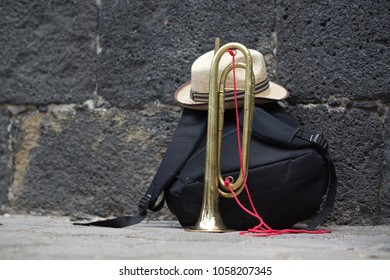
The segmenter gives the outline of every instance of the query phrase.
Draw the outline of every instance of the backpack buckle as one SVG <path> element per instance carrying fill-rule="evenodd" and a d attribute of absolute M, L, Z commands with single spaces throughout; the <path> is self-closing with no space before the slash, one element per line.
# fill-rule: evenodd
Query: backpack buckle
<path fill-rule="evenodd" d="M 147 210 L 149 206 L 156 187 L 151 184 L 149 188 L 145 194 L 139 202 L 138 206 L 140 210 L 141 213 L 147 211 Z"/>
<path fill-rule="evenodd" d="M 309 141 L 315 145 L 316 145 L 323 149 L 324 150 L 326 150 L 328 146 L 328 142 L 323 136 L 318 133 L 317 133 L 310 135 Z"/>
<path fill-rule="evenodd" d="M 144 196 L 140 201 L 138 205 L 138 206 L 141 211 L 139 212 L 144 212 L 148 207 L 150 203 L 151 197 L 151 196 L 152 195 L 148 194 Z"/>

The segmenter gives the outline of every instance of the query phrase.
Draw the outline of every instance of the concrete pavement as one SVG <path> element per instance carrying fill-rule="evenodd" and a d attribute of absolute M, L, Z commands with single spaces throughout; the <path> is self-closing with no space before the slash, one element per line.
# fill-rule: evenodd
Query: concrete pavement
<path fill-rule="evenodd" d="M 390 225 L 384 226 L 336 226 L 329 228 L 333 233 L 316 235 L 302 234 L 261 237 L 240 236 L 238 232 L 232 232 L 220 234 L 214 233 L 197 233 L 184 231 L 176 221 L 145 221 L 135 226 L 119 229 L 92 227 L 74 226 L 68 217 L 10 215 L 0 216 L 0 259 L 18 260 L 43 259 L 93 259 L 115 260 L 124 259 L 164 259 L 168 260 L 177 259 L 183 260 L 194 259 L 255 259 L 282 260 L 286 259 L 323 260 L 348 259 L 352 260 L 365 259 L 390 259 Z"/>

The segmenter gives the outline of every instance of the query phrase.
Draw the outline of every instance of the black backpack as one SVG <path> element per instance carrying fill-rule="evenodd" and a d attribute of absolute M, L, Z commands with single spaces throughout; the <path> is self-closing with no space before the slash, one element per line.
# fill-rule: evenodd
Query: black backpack
<path fill-rule="evenodd" d="M 269 226 L 275 229 L 289 228 L 297 223 L 311 219 L 306 229 L 313 230 L 323 222 L 332 210 L 336 195 L 337 181 L 334 166 L 328 152 L 328 143 L 322 135 L 316 132 L 302 129 L 277 102 L 256 105 L 254 112 L 251 143 L 249 172 L 247 182 L 253 202 L 259 214 Z M 147 210 L 159 211 L 165 202 L 184 228 L 196 224 L 201 208 L 204 185 L 205 145 L 207 118 L 207 112 L 184 108 L 173 138 L 151 184 L 139 203 L 139 214 L 135 216 L 125 216 L 114 219 L 81 224 L 76 225 L 91 225 L 121 228 L 141 222 L 147 214 Z M 234 110 L 226 110 L 222 146 L 221 170 L 223 175 L 237 177 L 240 168 L 237 146 L 236 123 Z M 259 222 L 240 208 L 234 199 L 220 198 L 220 210 L 223 222 L 229 229 L 244 230 L 256 226 Z M 247 193 L 243 192 L 237 197 L 245 206 L 249 207 Z M 164 198 L 158 199 L 164 190 Z"/>

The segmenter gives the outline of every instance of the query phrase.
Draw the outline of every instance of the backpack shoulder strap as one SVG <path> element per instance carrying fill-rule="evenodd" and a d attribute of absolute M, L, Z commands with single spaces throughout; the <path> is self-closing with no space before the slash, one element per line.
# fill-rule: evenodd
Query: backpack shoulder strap
<path fill-rule="evenodd" d="M 327 162 L 328 166 L 328 180 L 326 198 L 320 210 L 314 219 L 306 228 L 308 230 L 313 230 L 319 226 L 328 216 L 332 210 L 334 205 L 337 189 L 337 178 L 333 161 L 329 155 L 328 147 L 328 143 L 326 139 L 322 134 L 315 131 L 305 129 L 299 126 L 284 110 L 281 106 L 276 103 L 271 104 L 266 104 L 263 106 L 255 108 L 253 130 L 253 135 L 262 140 L 275 144 L 291 148 L 310 147 L 316 148 L 321 154 Z"/>
<path fill-rule="evenodd" d="M 147 210 L 158 211 L 164 206 L 164 198 L 156 206 L 156 201 L 165 188 L 173 181 L 184 164 L 199 144 L 203 138 L 206 130 L 207 122 L 207 111 L 202 111 L 192 110 L 184 108 L 172 140 L 168 147 L 163 159 L 154 178 L 145 194 L 139 202 L 139 213 L 134 216 L 125 216 L 113 219 L 87 223 L 73 223 L 76 225 L 96 226 L 120 228 L 140 223 L 146 216 Z"/>
<path fill-rule="evenodd" d="M 207 118 L 207 111 L 200 111 L 184 108 L 181 118 L 176 129 L 172 140 L 168 147 L 163 159 L 149 188 L 145 195 L 141 200 L 139 205 L 141 209 L 149 209 L 153 211 L 159 211 L 163 205 L 163 200 L 156 206 L 156 201 L 166 186 L 170 185 L 188 159 L 192 154 L 206 134 Z"/>
<path fill-rule="evenodd" d="M 327 158 L 328 162 L 329 177 L 328 186 L 328 190 L 327 192 L 325 201 L 321 209 L 318 213 L 316 217 L 314 219 L 306 228 L 308 230 L 313 230 L 320 226 L 322 222 L 326 219 L 333 209 L 337 191 L 337 179 L 334 165 L 331 159 L 327 156 L 324 157 Z"/>
<path fill-rule="evenodd" d="M 311 145 L 317 149 L 322 155 L 328 163 L 328 182 L 327 189 L 326 198 L 320 210 L 315 218 L 306 228 L 308 230 L 313 230 L 319 226 L 328 216 L 331 212 L 333 208 L 336 196 L 337 190 L 337 177 L 334 164 L 329 154 L 328 148 L 329 146 L 327 141 L 325 137 L 321 134 L 317 132 L 301 128 L 297 130 L 292 141 L 293 142 L 297 141 L 304 142 Z"/>

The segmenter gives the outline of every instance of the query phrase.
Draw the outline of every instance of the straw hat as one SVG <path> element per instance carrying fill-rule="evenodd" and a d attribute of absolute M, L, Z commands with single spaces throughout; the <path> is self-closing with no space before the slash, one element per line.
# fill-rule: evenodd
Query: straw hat
<path fill-rule="evenodd" d="M 212 60 L 214 55 L 214 51 L 210 51 L 196 59 L 191 68 L 191 81 L 181 86 L 175 93 L 175 99 L 181 106 L 197 110 L 208 110 L 209 83 L 210 69 Z M 254 50 L 250 50 L 253 63 L 253 70 L 255 78 L 255 97 L 256 103 L 261 103 L 284 99 L 288 97 L 288 91 L 283 87 L 268 80 L 266 68 L 263 56 L 260 52 Z M 233 80 L 231 72 L 226 79 L 225 88 L 225 108 L 230 108 L 234 107 L 234 103 Z M 237 98 L 243 102 L 245 87 L 245 70 L 241 68 L 236 68 Z M 223 71 L 233 61 L 231 56 L 227 51 L 221 58 L 218 71 L 219 78 Z M 244 55 L 238 51 L 235 57 L 235 61 L 245 63 Z"/>

